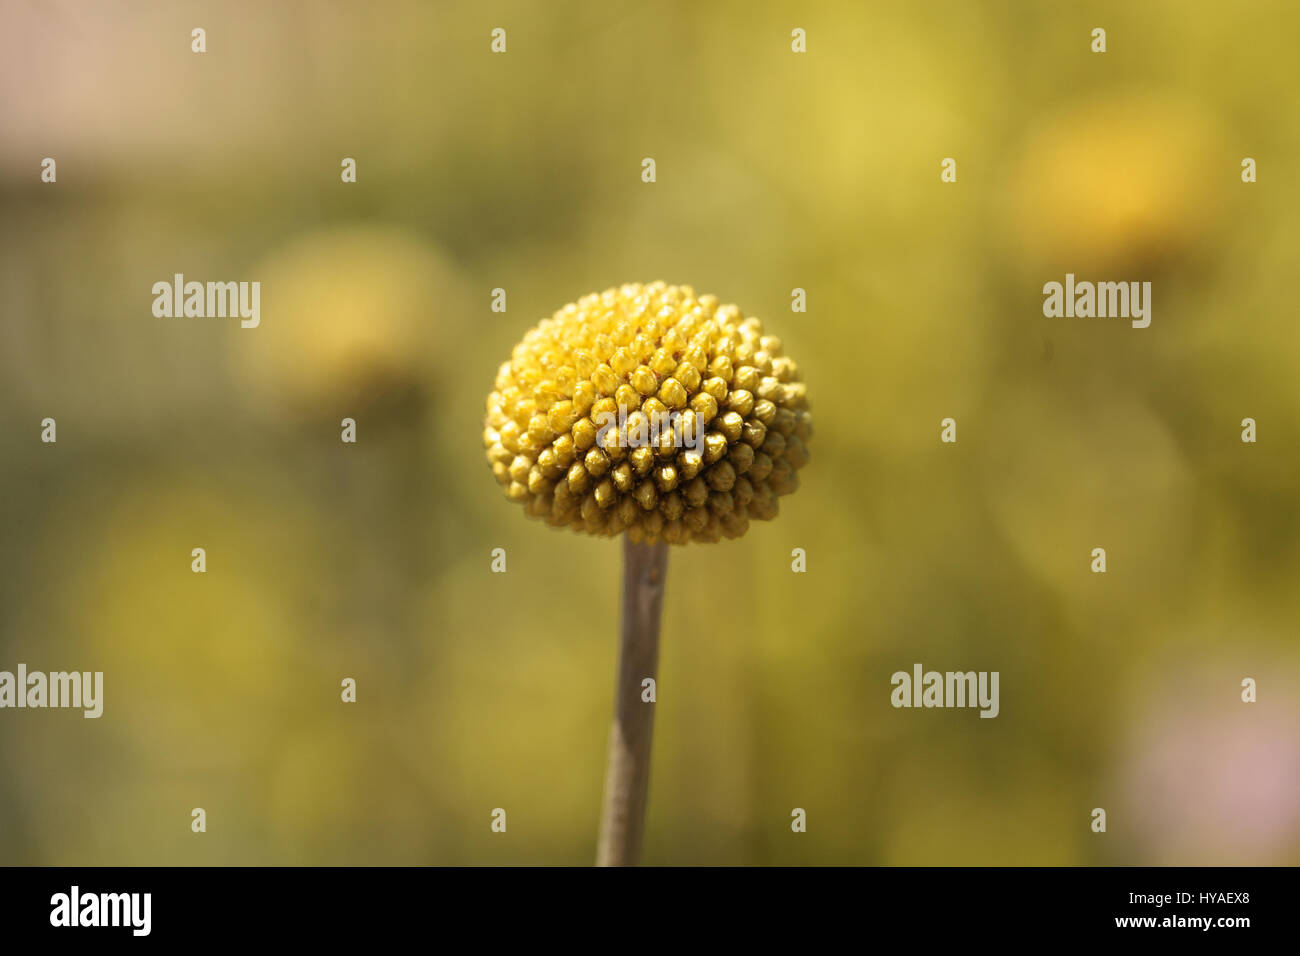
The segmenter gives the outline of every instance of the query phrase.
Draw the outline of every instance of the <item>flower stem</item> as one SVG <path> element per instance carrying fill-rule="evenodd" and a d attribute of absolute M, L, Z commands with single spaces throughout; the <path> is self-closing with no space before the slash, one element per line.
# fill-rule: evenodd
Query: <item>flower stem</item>
<path fill-rule="evenodd" d="M 625 534 L 620 653 L 613 722 L 611 730 L 597 858 L 597 866 L 635 866 L 639 858 L 647 800 L 654 704 L 642 701 L 642 681 L 657 675 L 661 609 L 666 577 L 667 544 L 661 541 L 651 544 L 634 542 Z"/>

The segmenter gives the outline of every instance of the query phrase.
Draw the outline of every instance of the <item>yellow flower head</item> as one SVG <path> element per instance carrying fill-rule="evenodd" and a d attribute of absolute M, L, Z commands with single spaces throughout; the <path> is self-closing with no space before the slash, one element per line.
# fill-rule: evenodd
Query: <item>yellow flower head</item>
<path fill-rule="evenodd" d="M 459 290 L 441 256 L 420 237 L 385 228 L 347 226 L 310 233 L 275 251 L 256 272 L 266 293 L 264 319 L 255 333 L 235 342 L 241 368 L 271 409 L 318 415 L 327 403 L 331 410 L 354 415 L 370 408 L 407 402 L 411 392 L 433 377 L 428 364 L 451 351 L 443 316 L 456 313 Z M 440 303 L 432 315 L 429 303 Z"/>
<path fill-rule="evenodd" d="M 711 541 L 743 535 L 751 518 L 769 520 L 778 513 L 778 498 L 798 487 L 797 471 L 809 460 L 805 445 L 812 430 L 805 389 L 794 361 L 783 355 L 780 339 L 765 334 L 759 321 L 709 295 L 696 296 L 691 287 L 631 283 L 569 304 L 528 332 L 500 369 L 488 399 L 484 442 L 493 472 L 509 498 L 549 524 L 597 535 L 628 533 L 634 540 Z"/>

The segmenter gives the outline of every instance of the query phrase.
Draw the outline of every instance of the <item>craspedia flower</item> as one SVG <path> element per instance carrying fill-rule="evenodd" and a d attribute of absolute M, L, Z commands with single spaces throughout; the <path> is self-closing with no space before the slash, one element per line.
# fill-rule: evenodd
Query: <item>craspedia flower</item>
<path fill-rule="evenodd" d="M 778 498 L 796 490 L 812 430 L 805 387 L 794 360 L 782 354 L 781 340 L 765 333 L 760 321 L 710 295 L 696 296 L 691 287 L 658 283 L 622 285 L 565 306 L 530 330 L 501 367 L 488 400 L 484 442 L 491 469 L 509 498 L 549 524 L 597 535 L 629 534 L 633 541 L 714 541 L 742 536 L 752 519 L 771 519 L 778 513 Z"/>
<path fill-rule="evenodd" d="M 258 268 L 263 290 L 263 319 L 255 334 L 233 342 L 240 368 L 269 411 L 316 417 L 328 405 L 329 413 L 356 414 L 372 409 L 406 406 L 428 382 L 436 381 L 438 356 L 455 351 L 446 317 L 461 307 L 462 289 L 441 254 L 420 236 L 397 229 L 350 225 L 308 233 L 275 250 Z"/>
<path fill-rule="evenodd" d="M 1198 246 L 1215 238 L 1214 224 L 1221 212 L 1221 129 L 1201 105 L 1172 95 L 1110 92 L 1043 117 L 1012 164 L 1005 208 L 1020 255 L 1036 270 L 1066 264 L 1074 270 L 1151 270 L 1184 263 Z"/>

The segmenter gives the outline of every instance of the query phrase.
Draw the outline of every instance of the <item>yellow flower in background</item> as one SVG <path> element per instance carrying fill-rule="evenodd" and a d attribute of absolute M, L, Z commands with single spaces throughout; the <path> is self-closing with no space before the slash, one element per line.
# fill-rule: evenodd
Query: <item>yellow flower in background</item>
<path fill-rule="evenodd" d="M 452 274 L 429 243 L 405 231 L 367 227 L 350 227 L 306 235 L 272 254 L 252 275 L 262 283 L 262 321 L 259 329 L 232 343 L 242 368 L 262 394 L 286 409 L 312 409 L 327 397 L 352 403 L 352 407 L 398 400 L 427 379 L 428 363 L 437 353 L 434 344 L 445 339 L 447 324 L 439 318 L 460 302 Z"/>
<path fill-rule="evenodd" d="M 690 286 L 628 284 L 569 304 L 528 332 L 501 368 L 488 400 L 484 439 L 488 460 L 506 495 L 549 524 L 598 535 L 615 535 L 627 530 L 634 540 L 711 541 L 743 535 L 751 518 L 772 519 L 778 512 L 777 498 L 798 488 L 797 472 L 808 460 L 805 442 L 812 434 L 806 392 L 794 360 L 782 354 L 781 340 L 764 333 L 761 322 L 710 295 L 696 296 Z"/>
<path fill-rule="evenodd" d="M 1012 168 L 1010 214 L 1013 234 L 1029 264 L 1067 265 L 1078 271 L 1162 266 L 1179 260 L 1201 241 L 1217 214 L 1220 195 L 1237 180 L 1238 166 L 1220 164 L 1216 125 L 1202 108 L 1178 99 L 1134 94 L 1112 94 L 1054 112 L 1037 125 Z"/>

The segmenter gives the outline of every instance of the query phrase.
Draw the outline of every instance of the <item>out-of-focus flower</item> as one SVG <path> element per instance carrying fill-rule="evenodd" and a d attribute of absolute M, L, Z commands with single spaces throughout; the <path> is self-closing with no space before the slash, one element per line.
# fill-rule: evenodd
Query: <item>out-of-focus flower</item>
<path fill-rule="evenodd" d="M 1125 772 L 1127 811 L 1136 839 L 1146 846 L 1142 858 L 1158 864 L 1211 864 L 1262 865 L 1292 862 L 1300 839 L 1300 714 L 1293 702 L 1297 699 L 1295 683 L 1280 676 L 1281 670 L 1275 666 L 1258 703 L 1239 702 L 1234 682 L 1224 683 L 1218 674 L 1230 668 L 1216 668 L 1215 676 L 1177 687 L 1171 700 L 1154 707 L 1139 722 Z M 1226 690 L 1217 705 L 1192 702 L 1215 685 Z"/>
<path fill-rule="evenodd" d="M 261 282 L 261 323 L 257 330 L 234 338 L 232 346 L 259 392 L 283 409 L 314 409 L 326 398 L 348 403 L 353 408 L 399 400 L 427 380 L 444 325 L 440 317 L 457 303 L 454 280 L 436 252 L 423 240 L 403 232 L 362 227 L 341 229 L 307 236 L 274 253 L 252 276 Z"/>
<path fill-rule="evenodd" d="M 1216 215 L 1218 191 L 1236 175 L 1234 168 L 1216 168 L 1216 127 L 1200 107 L 1173 98 L 1115 93 L 1056 113 L 1036 127 L 1013 166 L 1010 208 L 1012 230 L 1029 262 L 1065 264 L 1078 270 L 1159 266 L 1178 260 L 1201 240 Z"/>

